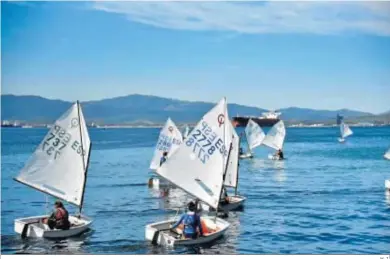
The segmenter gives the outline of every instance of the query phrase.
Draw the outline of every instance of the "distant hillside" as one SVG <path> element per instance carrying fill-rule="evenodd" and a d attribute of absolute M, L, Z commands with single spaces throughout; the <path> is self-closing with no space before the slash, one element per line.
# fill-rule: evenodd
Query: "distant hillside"
<path fill-rule="evenodd" d="M 139 122 L 156 123 L 161 123 L 165 121 L 169 115 L 176 122 L 187 123 L 196 122 L 215 104 L 204 102 L 191 102 L 153 96 L 138 95 L 136 94 L 126 96 L 87 102 L 82 103 L 84 114 L 88 122 L 104 123 L 109 124 L 123 124 Z M 34 96 L 1 95 L 2 120 L 16 120 L 33 123 L 51 123 L 63 113 L 72 103 L 60 100 L 50 100 L 42 97 Z M 330 120 L 335 120 L 337 113 L 343 114 L 346 118 L 369 117 L 375 116 L 373 114 L 345 109 L 336 111 L 320 110 L 292 107 L 281 109 L 282 115 L 282 119 L 289 121 L 299 121 L 304 122 Z M 260 108 L 234 104 L 229 104 L 229 116 L 246 115 L 260 116 L 265 110 Z"/>

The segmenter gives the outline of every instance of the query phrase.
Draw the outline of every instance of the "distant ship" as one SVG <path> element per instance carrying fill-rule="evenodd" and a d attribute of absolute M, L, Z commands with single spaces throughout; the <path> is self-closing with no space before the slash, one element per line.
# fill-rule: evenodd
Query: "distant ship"
<path fill-rule="evenodd" d="M 1 122 L 1 127 L 17 128 L 23 127 L 18 123 L 16 122 L 12 123 L 6 120 L 5 120 Z"/>
<path fill-rule="evenodd" d="M 263 127 L 271 127 L 275 124 L 280 121 L 279 117 L 281 114 L 281 112 L 271 111 L 267 112 L 262 113 L 262 116 L 258 117 L 252 116 L 238 116 L 233 117 L 233 124 L 237 127 L 246 127 L 246 126 L 248 122 L 250 118 L 260 126 Z"/>

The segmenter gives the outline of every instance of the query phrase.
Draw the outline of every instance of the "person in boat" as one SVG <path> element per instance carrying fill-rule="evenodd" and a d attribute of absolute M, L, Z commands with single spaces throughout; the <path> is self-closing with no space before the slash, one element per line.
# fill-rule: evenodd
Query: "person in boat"
<path fill-rule="evenodd" d="M 65 208 L 62 202 L 60 201 L 56 201 L 54 205 L 55 208 L 53 212 L 50 216 L 49 218 L 44 219 L 43 223 L 47 224 L 48 225 L 50 229 L 58 229 L 67 230 L 70 228 L 69 215 L 68 211 Z"/>
<path fill-rule="evenodd" d="M 179 225 L 183 224 L 184 225 L 183 234 L 185 238 L 188 238 L 195 239 L 203 235 L 203 231 L 200 217 L 197 212 L 196 214 L 197 208 L 195 203 L 191 201 L 188 205 L 188 211 L 187 213 L 182 215 L 180 219 L 175 224 L 171 226 L 172 229 L 176 229 Z"/>
<path fill-rule="evenodd" d="M 220 203 L 222 205 L 228 204 L 229 202 L 229 196 L 228 196 L 226 188 L 224 187 L 222 191 L 222 195 Z"/>
<path fill-rule="evenodd" d="M 166 162 L 167 158 L 168 152 L 164 151 L 163 154 L 163 155 L 160 160 L 160 166 L 164 163 Z"/>
<path fill-rule="evenodd" d="M 239 149 L 239 155 L 243 155 L 244 153 L 243 148 L 241 146 Z"/>
<path fill-rule="evenodd" d="M 276 153 L 276 155 L 275 155 L 279 160 L 283 160 L 284 158 L 283 152 L 280 148 Z"/>

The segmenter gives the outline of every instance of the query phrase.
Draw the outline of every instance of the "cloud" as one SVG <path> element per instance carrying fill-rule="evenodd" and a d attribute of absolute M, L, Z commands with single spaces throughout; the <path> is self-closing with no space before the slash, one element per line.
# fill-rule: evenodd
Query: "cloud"
<path fill-rule="evenodd" d="M 274 1 L 268 2 L 190 2 L 99 2 L 92 3 L 93 9 L 125 16 L 128 20 L 157 27 L 178 30 L 207 31 L 223 31 L 250 34 L 281 33 L 338 34 L 348 32 L 369 34 L 383 36 L 390 36 L 390 2 L 278 2 Z"/>

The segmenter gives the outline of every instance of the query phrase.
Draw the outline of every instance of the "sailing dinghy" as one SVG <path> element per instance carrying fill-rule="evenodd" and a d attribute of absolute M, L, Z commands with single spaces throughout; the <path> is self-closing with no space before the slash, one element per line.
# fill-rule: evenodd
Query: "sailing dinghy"
<path fill-rule="evenodd" d="M 390 160 L 390 147 L 384 155 L 384 158 Z"/>
<path fill-rule="evenodd" d="M 183 135 L 183 140 L 185 140 L 188 136 L 190 130 L 188 125 L 185 125 L 185 127 Z"/>
<path fill-rule="evenodd" d="M 191 195 L 194 196 L 211 207 L 217 210 L 224 181 L 225 167 L 227 161 L 230 154 L 232 138 L 228 121 L 227 103 L 224 97 L 217 105 L 206 114 L 191 132 L 187 139 L 181 144 L 179 149 L 173 153 L 169 160 L 156 170 L 157 173 Z M 176 222 L 176 218 L 147 225 L 145 229 L 145 238 L 152 243 L 171 247 L 176 246 L 199 245 L 211 242 L 221 237 L 226 231 L 231 224 L 217 217 L 205 216 L 201 216 L 202 226 L 206 227 L 209 233 L 195 239 L 186 239 L 181 235 L 171 230 L 170 225 Z"/>
<path fill-rule="evenodd" d="M 341 143 L 345 142 L 346 138 L 351 135 L 353 134 L 352 130 L 350 129 L 348 125 L 343 122 L 341 122 L 340 125 L 340 136 L 342 137 L 338 138 L 339 143 L 340 142 Z"/>
<path fill-rule="evenodd" d="M 155 150 L 154 155 L 150 164 L 150 169 L 155 172 L 159 166 L 160 168 L 160 160 L 164 152 L 168 152 L 167 159 L 178 149 L 180 145 L 183 141 L 182 135 L 181 133 L 172 120 L 169 117 L 166 122 L 159 135 L 158 141 Z M 148 182 L 148 186 L 156 188 L 169 186 L 169 182 L 164 180 L 159 177 L 151 177 Z"/>
<path fill-rule="evenodd" d="M 57 120 L 31 157 L 15 180 L 41 192 L 62 200 L 79 207 L 79 215 L 69 215 L 69 220 L 71 224 L 70 229 L 66 230 L 55 229 L 51 230 L 47 225 L 42 223 L 43 219 L 50 216 L 46 215 L 15 219 L 14 223 L 14 231 L 25 237 L 64 238 L 77 235 L 87 230 L 93 221 L 81 214 L 83 204 L 87 174 L 91 149 L 91 143 L 86 124 L 79 102 L 77 101 L 74 105 Z"/>
<path fill-rule="evenodd" d="M 248 152 L 245 154 L 241 154 L 240 157 L 242 159 L 249 158 L 253 158 L 253 154 L 252 150 L 257 147 L 261 145 L 265 137 L 265 135 L 263 131 L 259 125 L 251 119 L 250 118 L 245 129 L 245 133 L 248 145 Z"/>
<path fill-rule="evenodd" d="M 265 137 L 262 143 L 264 145 L 276 150 L 282 150 L 285 138 L 286 132 L 284 122 L 281 120 L 272 127 Z M 279 160 L 278 156 L 270 154 L 269 153 L 268 158 L 272 160 Z"/>
<path fill-rule="evenodd" d="M 230 129 L 232 136 L 232 142 L 231 149 L 225 175 L 224 184 L 224 191 L 227 191 L 225 187 L 230 187 L 235 189 L 235 195 L 229 195 L 227 201 L 221 200 L 219 206 L 219 210 L 225 213 L 232 211 L 237 210 L 242 208 L 246 199 L 247 198 L 238 194 L 239 167 L 239 153 L 240 141 L 239 137 L 234 128 L 230 122 Z M 208 205 L 202 202 L 201 205 L 202 210 L 209 210 L 214 211 Z"/>

